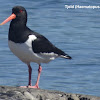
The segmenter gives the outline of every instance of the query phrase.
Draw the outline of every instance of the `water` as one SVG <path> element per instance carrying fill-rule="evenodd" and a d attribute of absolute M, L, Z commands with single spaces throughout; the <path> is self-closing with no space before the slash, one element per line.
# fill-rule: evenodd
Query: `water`
<path fill-rule="evenodd" d="M 73 58 L 72 60 L 68 60 L 59 58 L 53 61 L 48 64 L 42 64 L 43 70 L 41 75 L 40 84 L 40 88 L 45 89 L 49 89 L 56 90 L 73 93 L 87 94 L 90 95 L 100 96 L 100 9 L 65 9 L 65 4 L 68 5 L 84 5 L 82 6 L 94 5 L 92 6 L 100 5 L 100 1 L 96 0 L 95 1 L 87 0 L 42 0 L 21 0 L 15 0 L 17 1 L 9 0 L 1 0 L 0 3 L 0 22 L 1 22 L 9 16 L 10 16 L 12 7 L 16 5 L 21 5 L 25 7 L 28 13 L 28 21 L 27 25 L 33 30 L 40 33 L 46 37 L 55 45 L 67 53 Z M 11 53 L 8 47 L 7 40 L 8 42 L 8 35 L 9 23 L 6 24 L 0 27 L 0 85 L 17 86 L 23 85 L 27 85 L 28 81 L 28 70 L 27 66 Z M 32 77 L 32 83 L 35 84 L 37 76 L 37 73 L 38 65 L 33 63 L 32 64 L 31 63 L 33 70 Z"/>

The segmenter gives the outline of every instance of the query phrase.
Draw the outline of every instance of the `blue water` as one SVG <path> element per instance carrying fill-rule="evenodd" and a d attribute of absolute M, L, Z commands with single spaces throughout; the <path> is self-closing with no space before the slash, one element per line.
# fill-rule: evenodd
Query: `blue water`
<path fill-rule="evenodd" d="M 37 0 L 14 0 L 16 1 L 10 0 L 0 0 L 0 22 L 1 22 L 9 16 L 10 16 L 12 7 L 16 5 L 20 5 L 25 7 L 28 13 L 28 21 L 27 26 L 29 27 L 33 30 L 40 33 L 46 37 L 55 45 L 67 53 L 73 58 L 72 60 L 68 60 L 59 58 L 53 61 L 48 64 L 42 64 L 43 70 L 41 75 L 40 84 L 40 88 L 45 89 L 57 90 L 72 93 L 76 93 L 100 96 L 100 9 L 65 9 L 65 4 L 68 5 L 79 5 L 86 6 L 91 5 L 95 6 L 99 5 L 100 7 L 100 1 L 98 0 L 92 1 L 94 0 Z M 11 53 L 8 46 L 8 39 L 9 21 L 8 23 L 2 26 L 0 26 L 0 85 L 17 86 L 23 85 L 27 85 L 28 83 L 28 70 L 27 66 Z M 32 77 L 32 81 L 33 85 L 35 84 L 37 76 L 38 65 L 33 63 L 32 64 L 31 63 L 33 70 Z"/>

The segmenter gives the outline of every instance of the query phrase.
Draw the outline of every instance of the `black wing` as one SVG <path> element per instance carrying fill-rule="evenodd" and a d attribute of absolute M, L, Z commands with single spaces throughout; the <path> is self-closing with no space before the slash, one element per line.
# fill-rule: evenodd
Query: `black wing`
<path fill-rule="evenodd" d="M 56 47 L 47 39 L 43 36 L 42 35 L 38 35 L 36 41 L 35 39 L 32 43 L 32 48 L 35 53 L 49 53 L 54 52 L 56 54 L 61 55 L 65 55 L 63 56 L 67 55 L 61 50 Z"/>

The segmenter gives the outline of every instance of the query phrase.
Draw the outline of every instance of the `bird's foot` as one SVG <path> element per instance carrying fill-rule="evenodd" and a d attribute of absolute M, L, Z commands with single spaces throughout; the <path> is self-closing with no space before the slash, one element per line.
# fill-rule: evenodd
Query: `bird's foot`
<path fill-rule="evenodd" d="M 35 88 L 39 89 L 39 86 L 37 85 L 33 86 L 29 86 L 29 88 Z"/>
<path fill-rule="evenodd" d="M 29 86 L 19 86 L 22 88 L 35 88 L 39 89 L 39 86 L 37 85 L 33 86 L 27 85 Z"/>
<path fill-rule="evenodd" d="M 28 86 L 19 86 L 22 88 L 28 88 Z"/>

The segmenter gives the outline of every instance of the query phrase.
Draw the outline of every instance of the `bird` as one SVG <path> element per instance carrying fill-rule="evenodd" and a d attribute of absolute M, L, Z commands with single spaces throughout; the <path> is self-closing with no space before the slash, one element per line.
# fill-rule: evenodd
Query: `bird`
<path fill-rule="evenodd" d="M 48 63 L 53 60 L 59 57 L 67 59 L 72 59 L 72 57 L 65 53 L 65 52 L 58 48 L 54 45 L 44 36 L 36 32 L 31 30 L 31 29 L 27 27 L 27 13 L 26 9 L 22 6 L 14 6 L 12 9 L 12 13 L 7 19 L 3 21 L 0 25 L 3 25 L 8 22 L 11 21 L 10 23 L 8 37 L 8 45 L 13 54 L 19 58 L 20 60 L 26 64 L 27 64 L 28 68 L 29 77 L 28 78 L 28 85 L 26 86 L 21 86 L 19 87 L 28 88 L 39 88 L 39 81 L 42 69 L 41 64 L 44 63 Z M 32 68 L 30 64 L 32 62 L 37 63 L 39 66 L 38 71 L 38 75 L 37 80 L 34 86 L 32 84 L 31 80 Z"/>

